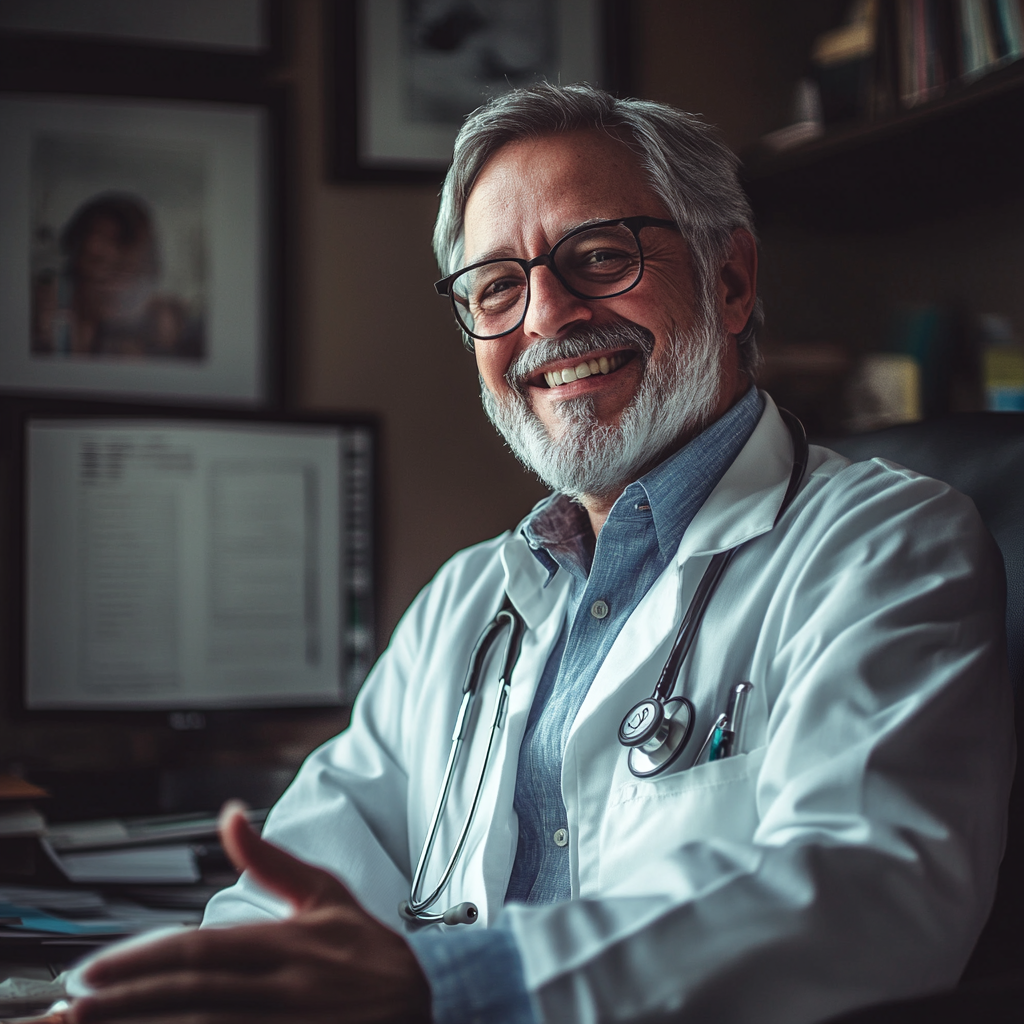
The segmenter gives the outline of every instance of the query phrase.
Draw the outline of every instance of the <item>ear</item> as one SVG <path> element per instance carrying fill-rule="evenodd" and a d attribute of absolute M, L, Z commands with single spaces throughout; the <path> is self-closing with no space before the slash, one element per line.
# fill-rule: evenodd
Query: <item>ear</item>
<path fill-rule="evenodd" d="M 717 289 L 719 308 L 723 324 L 730 335 L 739 334 L 746 326 L 753 311 L 757 294 L 756 287 L 758 255 L 756 243 L 751 233 L 745 229 L 739 228 L 733 231 L 730 252 L 720 271 Z"/>

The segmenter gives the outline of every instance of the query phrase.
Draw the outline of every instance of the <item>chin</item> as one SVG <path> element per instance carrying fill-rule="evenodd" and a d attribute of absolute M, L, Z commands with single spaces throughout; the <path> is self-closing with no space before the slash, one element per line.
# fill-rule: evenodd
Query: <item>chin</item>
<path fill-rule="evenodd" d="M 481 387 L 484 410 L 518 459 L 549 487 L 581 502 L 612 497 L 695 436 L 715 419 L 725 381 L 722 368 L 723 330 L 715 323 L 700 323 L 688 332 L 675 331 L 658 359 L 646 358 L 636 391 L 614 422 L 603 422 L 593 396 L 583 395 L 563 400 L 554 409 L 557 422 L 549 434 L 522 393 L 512 389 L 499 399 L 485 386 Z"/>

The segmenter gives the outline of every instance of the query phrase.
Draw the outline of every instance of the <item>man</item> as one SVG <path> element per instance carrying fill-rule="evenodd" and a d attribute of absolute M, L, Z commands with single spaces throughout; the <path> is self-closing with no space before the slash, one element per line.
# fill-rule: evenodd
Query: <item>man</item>
<path fill-rule="evenodd" d="M 591 88 L 543 86 L 494 100 L 466 121 L 443 193 L 435 244 L 460 325 L 473 338 L 487 412 L 519 456 L 557 490 L 513 532 L 457 555 L 414 602 L 356 704 L 351 729 L 313 754 L 268 821 L 265 836 L 317 868 L 254 836 L 236 812 L 225 815 L 224 843 L 246 876 L 209 905 L 208 929 L 101 961 L 87 977 L 99 994 L 76 1005 L 75 1019 L 193 1020 L 554 1021 L 638 1020 L 812 1022 L 858 1004 L 953 985 L 984 922 L 994 891 L 1012 762 L 1011 715 L 1002 636 L 1002 572 L 972 505 L 943 485 L 881 462 L 856 465 L 816 447 L 801 474 L 796 443 L 770 399 L 755 390 L 756 248 L 731 155 L 700 120 L 654 104 L 616 100 Z M 617 733 L 630 708 L 652 693 L 686 609 L 715 553 L 735 548 L 672 691 L 695 709 L 690 742 L 662 774 L 633 774 Z M 487 759 L 489 708 L 479 710 L 433 844 L 426 839 L 473 646 L 506 598 L 526 624 L 503 719 Z M 476 924 L 418 929 L 399 914 L 425 841 L 429 848 L 418 898 L 434 889 L 470 815 L 464 846 L 433 911 L 471 901 L 480 913 Z M 731 756 L 713 760 L 704 741 L 738 682 L 750 682 L 745 730 Z M 497 666 L 487 665 L 483 696 L 494 699 Z M 779 517 L 791 479 L 801 487 Z"/>

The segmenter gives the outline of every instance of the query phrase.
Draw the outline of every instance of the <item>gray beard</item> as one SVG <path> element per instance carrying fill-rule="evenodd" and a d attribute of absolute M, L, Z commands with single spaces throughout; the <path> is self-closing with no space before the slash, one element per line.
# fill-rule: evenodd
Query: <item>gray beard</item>
<path fill-rule="evenodd" d="M 518 459 L 549 487 L 585 504 L 585 498 L 605 499 L 616 495 L 645 471 L 711 423 L 719 397 L 722 375 L 720 362 L 724 332 L 713 316 L 704 316 L 689 332 L 674 331 L 663 354 L 653 361 L 654 336 L 648 330 L 628 321 L 576 331 L 562 339 L 544 339 L 529 346 L 505 374 L 511 391 L 500 400 L 483 384 L 481 392 L 485 412 Z M 594 399 L 585 396 L 560 402 L 554 407 L 560 422 L 557 437 L 550 436 L 529 405 L 523 383 L 541 366 L 555 359 L 581 356 L 595 351 L 621 349 L 624 343 L 635 350 L 644 364 L 639 388 L 615 425 L 602 425 L 596 420 Z"/>

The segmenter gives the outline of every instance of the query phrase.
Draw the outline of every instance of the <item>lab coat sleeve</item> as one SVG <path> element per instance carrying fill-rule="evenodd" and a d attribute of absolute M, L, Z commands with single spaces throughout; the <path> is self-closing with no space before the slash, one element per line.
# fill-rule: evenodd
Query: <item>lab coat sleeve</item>
<path fill-rule="evenodd" d="M 511 928 L 523 957 L 525 980 L 544 1021 L 663 1020 L 802 1024 L 863 1004 L 937 989 L 955 984 L 989 911 L 1003 844 L 1007 795 L 1013 766 L 1012 711 L 1002 630 L 1005 586 L 998 553 L 969 501 L 935 481 L 875 463 L 849 467 L 828 481 L 813 481 L 793 520 L 781 523 L 772 556 L 784 564 L 761 631 L 758 652 L 770 704 L 763 745 L 723 770 L 749 774 L 758 825 L 750 842 L 714 837 L 685 844 L 607 884 L 597 896 L 545 907 L 509 906 L 502 924 Z M 647 813 L 672 816 L 674 779 L 669 777 Z"/>

